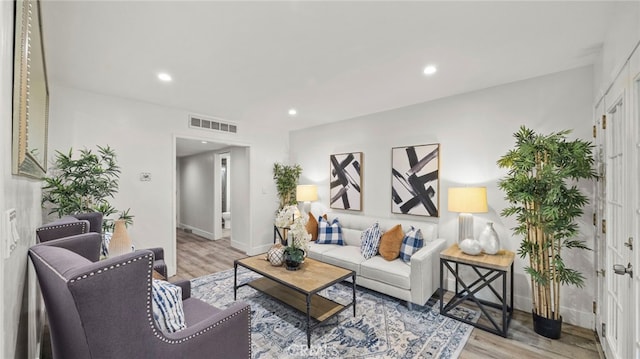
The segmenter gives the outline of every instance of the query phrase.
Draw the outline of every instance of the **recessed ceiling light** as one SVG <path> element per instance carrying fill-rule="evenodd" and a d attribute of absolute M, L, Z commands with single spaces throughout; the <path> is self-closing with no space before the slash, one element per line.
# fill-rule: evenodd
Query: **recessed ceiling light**
<path fill-rule="evenodd" d="M 297 114 L 297 110 L 295 108 L 291 108 L 290 110 L 289 108 L 288 114 L 291 116 L 295 116 Z"/>
<path fill-rule="evenodd" d="M 201 141 L 202 144 L 206 144 L 209 142 L 205 141 Z"/>
<path fill-rule="evenodd" d="M 429 65 L 424 68 L 423 73 L 426 75 L 431 75 L 437 72 L 437 68 L 433 65 Z"/>
<path fill-rule="evenodd" d="M 165 73 L 158 73 L 157 77 L 162 81 L 167 82 L 168 82 L 172 81 L 172 77 L 169 74 Z"/>

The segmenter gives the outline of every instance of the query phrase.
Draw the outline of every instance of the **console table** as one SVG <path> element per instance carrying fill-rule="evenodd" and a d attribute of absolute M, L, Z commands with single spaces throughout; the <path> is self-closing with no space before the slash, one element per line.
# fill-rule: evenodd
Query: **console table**
<path fill-rule="evenodd" d="M 513 315 L 513 264 L 515 255 L 512 251 L 500 250 L 496 255 L 469 255 L 462 252 L 456 243 L 440 253 L 440 314 L 466 323 L 483 330 L 506 337 L 509 324 Z M 488 326 L 454 316 L 451 311 L 465 301 L 471 301 L 480 309 L 481 315 L 485 316 L 492 326 Z M 444 300 L 444 284 L 445 268 L 452 273 L 455 279 L 455 294 L 445 305 Z M 467 284 L 470 280 L 465 281 L 459 270 L 461 266 L 472 268 L 478 278 L 474 275 L 473 282 Z M 484 288 L 488 288 L 498 300 L 497 302 L 488 301 L 477 297 L 477 293 Z M 488 311 L 487 306 L 501 310 L 501 318 L 497 318 Z M 502 286 L 502 291 L 498 292 L 492 284 L 500 279 Z"/>

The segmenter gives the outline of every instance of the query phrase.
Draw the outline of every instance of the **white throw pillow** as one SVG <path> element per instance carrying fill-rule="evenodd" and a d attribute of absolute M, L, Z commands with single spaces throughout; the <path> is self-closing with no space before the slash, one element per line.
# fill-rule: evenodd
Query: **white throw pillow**
<path fill-rule="evenodd" d="M 182 299 L 182 288 L 163 280 L 153 279 L 152 302 L 154 320 L 160 329 L 165 333 L 173 333 L 182 330 L 186 328 Z"/>

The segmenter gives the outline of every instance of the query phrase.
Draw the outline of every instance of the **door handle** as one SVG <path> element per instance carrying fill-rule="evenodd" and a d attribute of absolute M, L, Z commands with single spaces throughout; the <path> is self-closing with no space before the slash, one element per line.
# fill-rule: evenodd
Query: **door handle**
<path fill-rule="evenodd" d="M 626 267 L 620 264 L 617 264 L 613 265 L 613 270 L 615 274 L 622 275 L 629 274 L 632 279 L 633 277 L 633 273 L 632 266 L 629 262 Z"/>

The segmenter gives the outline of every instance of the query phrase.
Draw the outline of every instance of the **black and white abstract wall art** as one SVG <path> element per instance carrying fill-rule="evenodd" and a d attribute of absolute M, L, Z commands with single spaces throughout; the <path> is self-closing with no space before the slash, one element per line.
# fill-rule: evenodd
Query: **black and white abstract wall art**
<path fill-rule="evenodd" d="M 353 152 L 355 153 L 336 154 L 330 155 L 330 207 L 334 209 L 341 209 L 358 211 L 362 210 L 362 152 Z"/>
<path fill-rule="evenodd" d="M 397 213 L 435 217 L 439 217 L 439 144 L 424 145 L 392 148 L 392 213 Z"/>

